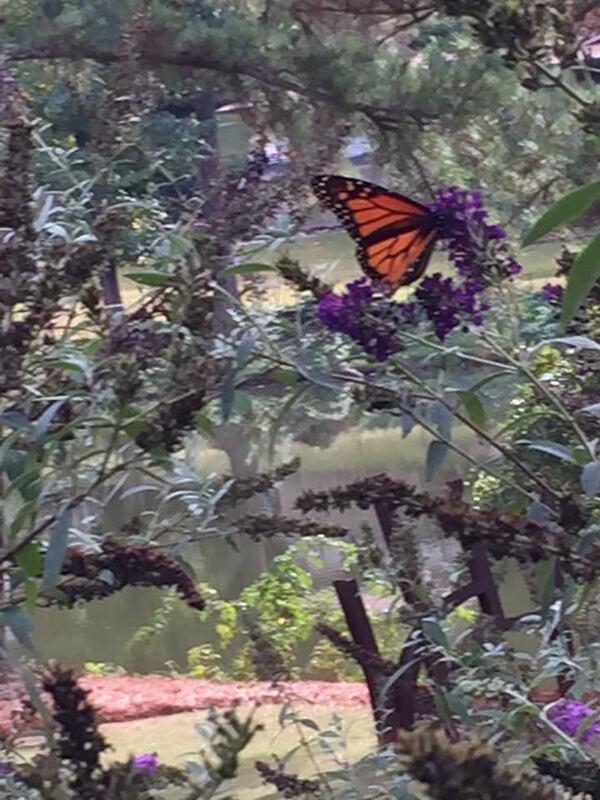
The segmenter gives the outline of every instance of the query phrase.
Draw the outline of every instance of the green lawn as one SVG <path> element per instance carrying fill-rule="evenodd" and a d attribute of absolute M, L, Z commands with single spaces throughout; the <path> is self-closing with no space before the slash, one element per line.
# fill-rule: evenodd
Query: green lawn
<path fill-rule="evenodd" d="M 205 742 L 193 727 L 206 719 L 206 711 L 193 712 L 129 722 L 105 724 L 100 728 L 113 748 L 110 758 L 124 760 L 133 753 L 157 752 L 162 763 L 181 766 L 187 761 L 198 760 L 198 754 Z M 239 799 L 252 800 L 273 796 L 274 792 L 263 784 L 254 767 L 255 760 L 271 761 L 273 755 L 281 758 L 297 747 L 300 739 L 298 727 L 289 723 L 282 729 L 278 720 L 281 706 L 269 705 L 257 709 L 255 719 L 264 726 L 242 754 L 240 771 L 236 780 L 223 787 L 225 793 L 234 793 Z M 333 737 L 323 740 L 333 747 L 339 760 L 354 763 L 374 750 L 375 744 L 370 710 L 366 707 L 342 709 L 330 707 L 294 704 L 296 715 L 314 720 L 322 731 L 330 727 L 333 713 L 342 717 L 342 740 Z M 318 743 L 319 732 L 300 726 L 309 747 L 300 746 L 286 764 L 286 771 L 305 777 L 313 777 L 318 771 L 336 768 L 334 758 L 323 751 Z M 243 718 L 249 707 L 240 705 L 239 714 Z"/>

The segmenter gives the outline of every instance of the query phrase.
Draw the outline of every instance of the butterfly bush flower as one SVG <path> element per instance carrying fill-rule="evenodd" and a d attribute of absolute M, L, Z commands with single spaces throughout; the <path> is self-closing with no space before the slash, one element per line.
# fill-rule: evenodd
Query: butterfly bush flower
<path fill-rule="evenodd" d="M 546 283 L 541 290 L 541 295 L 544 300 L 550 303 L 558 304 L 562 301 L 563 287 L 559 284 Z"/>
<path fill-rule="evenodd" d="M 132 760 L 132 766 L 140 771 L 155 772 L 159 765 L 158 757 L 156 753 L 145 752 L 134 756 Z"/>
<path fill-rule="evenodd" d="M 481 194 L 454 187 L 438 189 L 434 200 L 429 206 L 430 210 L 443 216 L 445 221 L 440 238 L 446 245 L 449 257 L 461 277 L 481 283 L 481 292 L 493 278 L 506 278 L 520 273 L 522 268 L 512 255 L 511 250 L 506 241 L 506 232 L 502 227 L 488 222 L 488 213 L 484 208 Z"/>
<path fill-rule="evenodd" d="M 438 339 L 442 341 L 454 330 L 469 324 L 480 326 L 490 305 L 481 296 L 491 283 L 517 275 L 521 270 L 506 240 L 506 232 L 502 227 L 490 223 L 480 194 L 455 187 L 439 189 L 429 209 L 445 221 L 439 238 L 458 274 L 458 280 L 435 273 L 424 278 L 418 286 L 412 302 L 396 303 L 391 299 L 389 289 L 379 287 L 365 278 L 349 283 L 344 294 L 326 293 L 319 300 L 318 315 L 325 327 L 349 335 L 369 353 L 382 361 L 401 348 L 397 328 L 426 319 L 431 323 Z"/>
<path fill-rule="evenodd" d="M 332 330 L 344 333 L 359 343 L 366 351 L 382 361 L 386 360 L 392 353 L 399 349 L 399 342 L 396 336 L 398 324 L 398 304 L 394 303 L 389 296 L 377 297 L 376 285 L 366 278 L 360 278 L 346 285 L 346 292 L 341 295 L 329 292 L 321 296 L 318 306 L 318 317 L 325 326 Z"/>
<path fill-rule="evenodd" d="M 550 707 L 547 713 L 548 719 L 561 730 L 571 737 L 575 737 L 581 725 L 585 719 L 595 713 L 594 709 L 582 702 L 575 700 L 564 700 Z M 600 732 L 600 718 L 589 725 L 583 734 L 582 739 L 583 743 L 589 743 L 596 739 Z"/>

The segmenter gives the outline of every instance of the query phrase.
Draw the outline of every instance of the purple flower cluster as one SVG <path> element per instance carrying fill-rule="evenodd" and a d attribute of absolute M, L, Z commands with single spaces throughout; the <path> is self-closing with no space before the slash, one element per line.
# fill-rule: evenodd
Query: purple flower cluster
<path fill-rule="evenodd" d="M 541 290 L 541 295 L 544 300 L 550 303 L 557 304 L 561 303 L 563 292 L 563 287 L 559 284 L 546 283 Z"/>
<path fill-rule="evenodd" d="M 444 340 L 450 332 L 466 324 L 481 325 L 489 304 L 480 297 L 487 286 L 494 282 L 518 274 L 522 268 L 514 259 L 507 243 L 504 229 L 487 221 L 488 216 L 479 193 L 452 187 L 439 190 L 429 207 L 443 222 L 443 231 L 440 238 L 447 248 L 449 257 L 458 272 L 460 281 L 435 273 L 423 279 L 415 292 L 415 300 L 407 303 L 394 303 L 388 291 L 363 278 L 348 284 L 344 294 L 325 293 L 320 299 L 318 309 L 319 320 L 329 329 L 345 333 L 361 345 L 366 351 L 382 361 L 401 348 L 397 327 L 407 323 L 413 324 L 423 317 L 430 321 L 439 340 Z"/>
<path fill-rule="evenodd" d="M 451 277 L 444 278 L 439 272 L 425 278 L 416 290 L 415 295 L 425 314 L 432 324 L 438 338 L 443 341 L 452 330 L 461 325 L 461 321 L 467 318 L 475 325 L 481 325 L 483 321 L 483 314 L 489 308 L 489 304 L 480 299 L 479 295 L 483 288 L 481 284 L 473 280 L 467 280 L 457 287 Z"/>
<path fill-rule="evenodd" d="M 158 757 L 156 753 L 145 752 L 134 756 L 132 760 L 132 766 L 138 770 L 150 773 L 155 772 L 159 765 Z"/>
<path fill-rule="evenodd" d="M 564 700 L 550 707 L 547 713 L 548 719 L 565 733 L 574 738 L 581 725 L 585 719 L 595 713 L 594 709 L 582 702 L 574 700 Z M 585 731 L 582 737 L 583 743 L 588 743 L 594 740 L 600 733 L 600 718 L 592 723 Z"/>
<path fill-rule="evenodd" d="M 503 227 L 487 222 L 488 212 L 484 209 L 482 197 L 479 192 L 470 192 L 455 186 L 437 189 L 436 196 L 429 209 L 444 218 L 444 228 L 441 238 L 446 244 L 449 256 L 460 276 L 481 285 L 481 292 L 492 280 L 513 276 L 521 272 L 521 266 L 513 257 L 511 251 L 506 242 L 506 233 Z"/>
<path fill-rule="evenodd" d="M 377 295 L 375 284 L 363 277 L 348 284 L 345 293 L 341 295 L 329 292 L 321 296 L 317 311 L 320 321 L 329 329 L 344 333 L 359 343 L 363 349 L 381 361 L 385 360 L 394 352 L 399 349 L 399 342 L 396 336 L 398 324 L 398 313 L 402 311 L 402 304 L 396 304 L 387 296 Z"/>

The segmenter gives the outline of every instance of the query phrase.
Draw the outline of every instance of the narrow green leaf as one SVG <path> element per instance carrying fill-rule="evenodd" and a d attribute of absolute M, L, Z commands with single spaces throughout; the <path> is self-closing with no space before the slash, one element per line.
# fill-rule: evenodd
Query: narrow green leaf
<path fill-rule="evenodd" d="M 487 418 L 485 410 L 478 395 L 472 390 L 458 392 L 467 414 L 472 421 L 479 426 L 485 425 Z"/>
<path fill-rule="evenodd" d="M 445 632 L 437 621 L 432 619 L 425 619 L 422 623 L 423 632 L 433 643 L 446 649 L 448 649 L 449 645 L 447 637 Z"/>
<path fill-rule="evenodd" d="M 38 582 L 29 578 L 25 584 L 25 602 L 27 610 L 32 614 L 34 610 L 39 596 L 39 589 Z"/>
<path fill-rule="evenodd" d="M 556 578 L 555 559 L 551 558 L 540 565 L 537 571 L 538 575 L 538 590 L 541 601 L 541 608 L 542 616 L 546 618 L 553 600 L 556 586 Z"/>
<path fill-rule="evenodd" d="M 248 360 L 250 355 L 256 344 L 256 337 L 250 333 L 246 333 L 243 337 L 237 349 L 236 356 L 236 360 L 238 367 L 244 366 Z"/>
<path fill-rule="evenodd" d="M 594 525 L 580 538 L 576 544 L 576 549 L 578 553 L 585 555 L 597 541 L 600 537 L 600 525 Z"/>
<path fill-rule="evenodd" d="M 440 436 L 445 439 L 450 440 L 452 433 L 452 427 L 454 418 L 450 410 L 443 403 L 435 402 L 430 405 L 428 415 L 429 419 L 436 427 Z"/>
<path fill-rule="evenodd" d="M 542 342 L 533 349 L 536 349 L 546 344 L 557 343 L 580 349 L 594 350 L 596 351 L 600 350 L 600 343 L 596 342 L 588 337 L 579 335 L 574 335 L 572 336 L 559 337 Z"/>
<path fill-rule="evenodd" d="M 409 414 L 402 414 L 399 419 L 399 424 L 404 438 L 408 436 L 414 428 L 416 424 L 415 418 Z"/>
<path fill-rule="evenodd" d="M 66 401 L 66 397 L 62 397 L 52 403 L 44 411 L 36 421 L 35 426 L 35 437 L 38 442 L 43 440 L 51 424 L 54 417 Z"/>
<path fill-rule="evenodd" d="M 270 373 L 273 379 L 284 385 L 292 387 L 296 386 L 298 382 L 298 378 L 296 373 L 291 370 L 277 368 Z"/>
<path fill-rule="evenodd" d="M 600 181 L 595 181 L 577 189 L 565 195 L 546 211 L 523 240 L 523 246 L 528 246 L 547 234 L 547 233 L 579 216 L 589 208 L 596 200 L 600 199 Z"/>
<path fill-rule="evenodd" d="M 427 451 L 425 469 L 425 481 L 431 481 L 442 465 L 446 458 L 448 453 L 448 446 L 446 443 L 439 440 L 435 440 L 430 443 Z"/>
<path fill-rule="evenodd" d="M 7 624 L 13 634 L 20 643 L 30 651 L 34 651 L 33 643 L 31 637 L 33 630 L 33 622 L 28 612 L 21 606 L 13 606 L 0 610 L 0 622 Z"/>
<path fill-rule="evenodd" d="M 278 272 L 278 270 L 272 265 L 261 263 L 245 263 L 247 264 L 235 265 L 221 270 L 220 275 L 232 275 L 265 272 Z"/>
<path fill-rule="evenodd" d="M 579 254 L 568 275 L 567 283 L 562 300 L 561 323 L 564 329 L 572 319 L 589 294 L 600 276 L 600 233 Z"/>
<path fill-rule="evenodd" d="M 58 518 L 53 527 L 50 536 L 49 546 L 45 554 L 42 581 L 43 590 L 51 589 L 55 586 L 60 575 L 67 549 L 69 529 L 71 522 L 71 511 L 64 511 Z"/>
<path fill-rule="evenodd" d="M 296 365 L 298 372 L 304 377 L 313 383 L 339 392 L 343 385 L 343 383 L 322 370 L 308 367 L 298 362 Z"/>
<path fill-rule="evenodd" d="M 36 542 L 33 542 L 25 548 L 17 553 L 15 557 L 16 564 L 30 577 L 36 577 L 41 573 L 43 563 L 40 551 L 39 546 Z"/>
<path fill-rule="evenodd" d="M 300 724 L 312 730 L 320 731 L 319 725 L 313 720 L 309 718 L 300 718 L 296 720 Z"/>
<path fill-rule="evenodd" d="M 195 418 L 196 424 L 199 429 L 208 435 L 212 437 L 214 434 L 214 426 L 212 422 L 208 416 L 203 412 L 198 412 Z"/>
<path fill-rule="evenodd" d="M 468 725 L 469 723 L 469 708 L 463 696 L 457 692 L 447 692 L 445 697 L 448 707 L 452 713 L 460 719 L 463 724 Z"/>
<path fill-rule="evenodd" d="M 221 394 L 221 410 L 223 423 L 226 423 L 229 419 L 233 410 L 235 398 L 235 374 L 233 371 L 227 374 L 223 382 Z"/>
<path fill-rule="evenodd" d="M 493 373 L 482 378 L 472 385 L 468 390 L 473 393 L 479 390 L 496 379 L 506 377 L 510 377 L 514 374 L 514 370 L 502 370 Z"/>
<path fill-rule="evenodd" d="M 19 510 L 12 521 L 10 527 L 10 532 L 12 536 L 16 536 L 30 523 L 36 508 L 36 503 L 34 499 L 24 503 Z"/>
<path fill-rule="evenodd" d="M 596 711 L 584 718 L 577 729 L 575 736 L 576 740 L 581 742 L 586 731 L 590 728 L 593 723 L 597 721 L 600 717 L 600 709 L 597 709 Z"/>
<path fill-rule="evenodd" d="M 124 277 L 134 282 L 144 286 L 157 287 L 169 286 L 174 285 L 175 281 L 174 277 L 166 273 L 155 271 L 138 271 L 132 272 L 124 273 Z"/>
<path fill-rule="evenodd" d="M 600 461 L 596 460 L 590 462 L 584 466 L 581 475 L 581 485 L 586 495 L 591 498 L 595 496 L 600 488 Z"/>
<path fill-rule="evenodd" d="M 15 430 L 29 430 L 33 429 L 32 423 L 20 412 L 16 411 L 0 412 L 0 424 Z"/>
<path fill-rule="evenodd" d="M 306 383 L 297 389 L 286 401 L 281 408 L 271 428 L 268 448 L 269 458 L 272 458 L 273 456 L 278 434 L 285 419 L 292 407 L 300 400 L 310 387 Z"/>
<path fill-rule="evenodd" d="M 252 414 L 252 395 L 237 389 L 234 396 L 234 408 L 237 414 L 244 416 Z"/>
<path fill-rule="evenodd" d="M 527 446 L 531 449 L 546 453 L 569 463 L 575 464 L 576 460 L 573 456 L 571 449 L 563 445 L 553 442 L 541 440 L 532 441 L 526 440 L 521 440 L 516 442 L 516 444 L 522 444 Z"/>

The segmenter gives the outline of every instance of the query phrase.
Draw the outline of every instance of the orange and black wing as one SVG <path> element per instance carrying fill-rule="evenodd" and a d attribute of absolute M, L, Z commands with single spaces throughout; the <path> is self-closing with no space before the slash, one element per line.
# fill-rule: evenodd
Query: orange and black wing
<path fill-rule="evenodd" d="M 312 189 L 323 205 L 333 211 L 357 244 L 357 258 L 364 271 L 371 276 L 384 281 L 394 288 L 411 283 L 420 277 L 426 268 L 440 230 L 435 215 L 423 205 L 403 196 L 386 190 L 372 183 L 344 177 L 323 175 L 312 179 Z"/>

